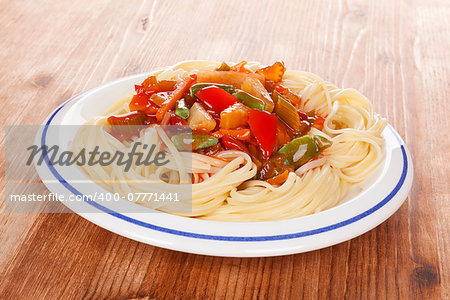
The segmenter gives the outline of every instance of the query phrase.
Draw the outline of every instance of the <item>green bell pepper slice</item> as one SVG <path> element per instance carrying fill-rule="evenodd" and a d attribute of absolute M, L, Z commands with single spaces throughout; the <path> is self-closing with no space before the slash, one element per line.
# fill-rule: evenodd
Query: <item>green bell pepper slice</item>
<path fill-rule="evenodd" d="M 220 88 L 228 92 L 228 93 L 232 93 L 233 91 L 233 87 L 232 85 L 228 85 L 215 83 L 198 83 L 193 85 L 192 85 L 190 89 L 190 93 L 191 97 L 194 97 L 197 92 L 202 89 L 211 86 L 215 86 Z"/>
<path fill-rule="evenodd" d="M 285 165 L 293 165 L 295 169 L 296 169 L 307 162 L 316 157 L 325 149 L 331 146 L 332 142 L 324 137 L 319 135 L 311 136 L 306 135 L 295 139 L 290 142 L 282 147 L 278 152 L 286 155 Z"/>
<path fill-rule="evenodd" d="M 179 100 L 178 100 L 176 105 L 175 114 L 176 115 L 181 118 L 183 119 L 187 119 L 189 116 L 189 109 L 186 104 L 184 99 L 183 98 Z"/>
<path fill-rule="evenodd" d="M 210 147 L 215 145 L 218 143 L 218 139 L 214 137 L 207 134 L 201 133 L 193 132 L 191 133 L 184 133 L 172 136 L 171 139 L 176 148 L 180 151 L 189 151 L 201 149 Z"/>
<path fill-rule="evenodd" d="M 262 110 L 266 109 L 265 108 L 265 102 L 260 99 L 251 95 L 248 93 L 241 90 L 236 90 L 232 95 L 238 99 L 245 105 L 248 107 L 257 109 Z"/>

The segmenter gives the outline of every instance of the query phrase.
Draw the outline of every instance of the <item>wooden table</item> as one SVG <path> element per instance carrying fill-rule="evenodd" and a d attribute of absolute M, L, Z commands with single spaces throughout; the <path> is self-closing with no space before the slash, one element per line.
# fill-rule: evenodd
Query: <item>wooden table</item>
<path fill-rule="evenodd" d="M 220 299 L 224 298 L 259 299 L 389 298 L 450 299 L 449 159 L 450 37 L 450 3 L 444 0 L 412 1 L 264 1 L 156 1 L 146 0 L 124 1 L 10 1 L 2 0 L 0 14 L 0 121 L 2 125 L 40 124 L 52 110 L 72 95 L 110 80 L 178 62 L 185 59 L 252 60 L 269 63 L 282 58 L 289 68 L 307 70 L 318 74 L 339 86 L 358 88 L 373 101 L 376 111 L 387 117 L 404 138 L 414 158 L 415 178 L 410 197 L 390 219 L 364 235 L 332 247 L 307 253 L 282 257 L 242 259 L 191 255 L 150 246 L 121 237 L 88 222 L 75 214 L 0 214 L 0 299 L 70 299 L 85 298 L 146 299 Z M 2 145 L 0 164 L 3 176 L 5 158 Z"/>

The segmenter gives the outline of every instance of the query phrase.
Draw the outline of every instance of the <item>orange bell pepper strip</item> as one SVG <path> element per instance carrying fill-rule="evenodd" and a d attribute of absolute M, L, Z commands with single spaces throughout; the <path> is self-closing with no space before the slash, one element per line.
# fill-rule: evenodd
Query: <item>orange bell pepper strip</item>
<path fill-rule="evenodd" d="M 282 61 L 278 61 L 273 64 L 273 65 L 263 68 L 256 70 L 256 73 L 262 74 L 265 76 L 265 80 L 272 81 L 276 83 L 281 81 L 286 69 L 283 62 Z"/>
<path fill-rule="evenodd" d="M 212 136 L 218 139 L 220 139 L 225 135 L 219 130 L 216 131 L 210 134 Z"/>
<path fill-rule="evenodd" d="M 243 73 L 252 73 L 251 71 L 244 67 L 248 63 L 245 61 L 240 61 L 242 62 L 238 63 L 237 64 L 230 67 L 230 71 L 238 72 Z"/>
<path fill-rule="evenodd" d="M 142 85 L 146 91 L 152 91 L 156 92 L 171 91 L 175 86 L 177 82 L 174 80 L 164 80 L 158 81 L 155 76 L 151 76 L 147 78 L 142 82 Z"/>

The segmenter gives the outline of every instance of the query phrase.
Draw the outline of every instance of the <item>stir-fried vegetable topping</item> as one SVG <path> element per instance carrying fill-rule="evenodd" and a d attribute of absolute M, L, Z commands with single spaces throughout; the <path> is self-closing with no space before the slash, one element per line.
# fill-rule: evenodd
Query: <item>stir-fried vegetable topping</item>
<path fill-rule="evenodd" d="M 116 115 L 108 117 L 107 121 L 111 127 L 110 134 L 122 141 L 133 137 L 138 135 L 141 128 L 144 128 L 141 126 L 147 124 L 148 119 L 151 119 L 142 111 L 133 111 L 126 114 L 120 115 Z"/>
<path fill-rule="evenodd" d="M 256 109 L 251 109 L 249 115 L 249 122 L 250 128 L 258 143 L 261 149 L 264 158 L 269 158 L 273 150 L 275 144 L 277 129 L 277 117 L 274 115 L 268 112 Z"/>
<path fill-rule="evenodd" d="M 239 102 L 237 102 L 220 113 L 220 128 L 230 129 L 248 126 L 248 116 L 249 110 L 246 106 Z"/>
<path fill-rule="evenodd" d="M 263 74 L 265 78 L 266 81 L 272 81 L 276 83 L 281 81 L 283 76 L 286 69 L 283 62 L 276 62 L 271 66 L 270 66 L 263 68 L 257 70 L 256 73 Z"/>
<path fill-rule="evenodd" d="M 291 103 L 291 102 L 286 99 L 282 96 L 278 94 L 276 105 L 274 111 L 285 123 L 293 129 L 295 130 L 299 130 L 300 128 L 300 117 L 296 109 Z M 274 93 L 278 93 L 275 90 Z"/>
<path fill-rule="evenodd" d="M 211 82 L 228 85 L 232 85 L 235 88 L 241 88 L 242 83 L 248 78 L 253 78 L 259 80 L 263 85 L 264 81 L 264 77 L 262 74 L 250 73 L 244 73 L 232 71 L 212 71 L 202 70 L 197 73 L 197 81 L 200 83 L 211 83 Z"/>
<path fill-rule="evenodd" d="M 235 138 L 239 140 L 247 140 L 250 138 L 251 134 L 250 130 L 248 129 L 220 129 L 220 134 L 221 132 L 222 136 L 229 136 Z"/>
<path fill-rule="evenodd" d="M 188 123 L 192 130 L 196 131 L 209 132 L 215 129 L 216 125 L 216 121 L 213 118 L 203 107 L 200 103 L 196 102 L 191 108 L 189 112 L 189 118 L 187 119 Z"/>
<path fill-rule="evenodd" d="M 173 80 L 164 80 L 158 81 L 156 77 L 157 76 L 150 76 L 142 82 L 142 85 L 146 91 L 152 91 L 156 92 L 171 91 L 177 83 L 177 81 Z"/>
<path fill-rule="evenodd" d="M 237 100 L 235 97 L 224 90 L 216 86 L 212 85 L 204 88 L 195 93 L 195 96 L 199 99 L 209 108 L 219 113 L 230 106 L 237 102 Z"/>
<path fill-rule="evenodd" d="M 219 71 L 230 71 L 230 67 L 227 63 L 223 62 L 222 63 L 220 67 L 215 70 Z"/>
<path fill-rule="evenodd" d="M 198 84 L 194 84 L 190 89 L 190 93 L 191 97 L 194 97 L 196 93 L 200 90 L 210 86 L 215 86 L 220 88 L 230 93 L 233 91 L 233 87 L 232 85 L 228 85 L 215 83 L 196 83 Z"/>
<path fill-rule="evenodd" d="M 240 100 L 243 104 L 251 108 L 253 108 L 263 110 L 265 109 L 265 102 L 260 99 L 249 94 L 241 90 L 236 90 L 236 91 L 237 92 L 233 93 L 233 96 Z"/>
<path fill-rule="evenodd" d="M 175 90 L 169 95 L 167 99 L 161 106 L 156 113 L 156 117 L 158 121 L 161 121 L 166 113 L 173 108 L 178 100 L 181 99 L 184 93 L 189 90 L 190 86 L 194 83 L 196 79 L 196 75 L 190 75 L 184 79 L 178 84 L 175 86 Z"/>
<path fill-rule="evenodd" d="M 331 141 L 330 141 L 324 137 L 317 135 L 313 136 L 303 136 L 295 139 L 290 142 L 284 146 L 278 152 L 286 155 L 286 159 L 284 164 L 288 165 L 292 165 L 297 168 L 314 158 L 318 156 L 323 150 L 331 146 Z"/>
<path fill-rule="evenodd" d="M 274 108 L 274 103 L 270 96 L 268 91 L 267 91 L 262 83 L 254 78 L 246 78 L 248 79 L 244 80 L 241 86 L 241 89 L 246 92 L 255 97 L 261 100 L 265 103 L 265 108 L 268 112 L 272 112 Z"/>
<path fill-rule="evenodd" d="M 175 114 L 179 117 L 183 119 L 187 119 L 189 116 L 189 109 L 186 104 L 185 99 L 181 98 L 183 99 L 178 100 L 175 111 Z"/>
<path fill-rule="evenodd" d="M 245 61 L 243 61 L 235 65 L 230 67 L 230 71 L 232 71 L 244 73 L 253 73 L 244 66 L 248 63 Z"/>
<path fill-rule="evenodd" d="M 283 63 L 279 61 L 269 66 L 252 71 L 244 60 L 237 64 L 222 63 L 216 70 L 201 70 L 186 77 L 180 81 L 170 80 L 158 80 L 156 76 L 150 76 L 134 88 L 136 92 L 129 104 L 130 114 L 109 117 L 107 121 L 111 125 L 110 133 L 121 141 L 129 140 L 139 135 L 140 129 L 152 125 L 162 125 L 189 126 L 193 134 L 183 131 L 170 135 L 172 141 L 179 151 L 193 151 L 206 155 L 214 155 L 221 150 L 232 149 L 242 151 L 250 155 L 258 170 L 255 179 L 265 180 L 274 185 L 281 185 L 289 178 L 289 173 L 311 160 L 316 158 L 327 148 L 331 146 L 331 141 L 319 135 L 307 135 L 313 127 L 322 129 L 326 116 L 320 116 L 312 112 L 301 111 L 302 97 L 284 86 L 283 77 L 286 69 Z"/>
<path fill-rule="evenodd" d="M 215 145 L 218 143 L 218 139 L 210 135 L 196 132 L 190 133 L 184 133 L 172 136 L 171 139 L 174 144 L 178 150 L 183 151 L 197 150 L 207 148 Z"/>

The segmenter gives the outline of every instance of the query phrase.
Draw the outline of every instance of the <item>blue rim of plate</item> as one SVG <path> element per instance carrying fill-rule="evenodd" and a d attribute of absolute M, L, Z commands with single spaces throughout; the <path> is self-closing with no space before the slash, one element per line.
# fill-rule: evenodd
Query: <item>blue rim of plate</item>
<path fill-rule="evenodd" d="M 393 190 L 381 201 L 369 209 L 355 216 L 340 222 L 311 230 L 287 234 L 263 236 L 236 236 L 214 235 L 205 234 L 182 231 L 156 225 L 138 220 L 112 210 L 99 204 L 95 201 L 83 200 L 88 204 L 114 217 L 141 227 L 161 232 L 179 236 L 207 240 L 239 242 L 260 242 L 280 240 L 286 240 L 315 235 L 334 230 L 349 225 L 366 217 L 372 214 L 380 209 L 390 201 L 398 192 L 404 184 L 408 170 L 408 161 L 406 151 L 401 139 L 392 127 L 388 127 L 393 133 L 398 142 L 402 152 L 403 166 L 401 175 Z M 76 189 L 65 180 L 50 163 L 45 146 L 46 144 L 46 137 L 48 128 L 54 118 L 60 111 L 64 107 L 69 103 L 87 93 L 87 91 L 69 99 L 54 111 L 47 121 L 44 127 L 41 138 L 41 144 L 43 151 L 44 160 L 48 168 L 59 182 L 61 184 L 72 193 L 79 196 L 84 195 Z"/>

